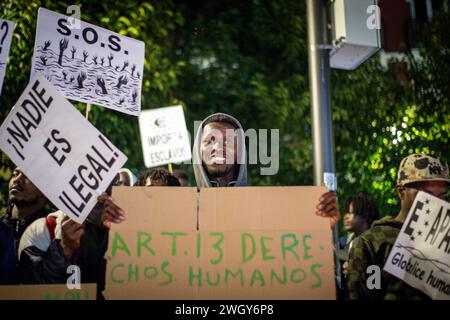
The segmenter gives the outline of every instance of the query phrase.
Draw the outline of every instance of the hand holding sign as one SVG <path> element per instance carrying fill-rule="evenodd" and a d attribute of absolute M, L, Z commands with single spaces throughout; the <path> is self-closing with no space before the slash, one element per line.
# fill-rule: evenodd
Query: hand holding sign
<path fill-rule="evenodd" d="M 79 249 L 80 245 L 80 241 L 81 237 L 85 234 L 85 228 L 83 224 L 79 224 L 72 220 L 67 216 L 65 216 L 62 221 L 61 229 L 62 235 L 61 246 L 63 250 L 64 255 L 68 258 L 72 257 L 75 252 Z"/>
<path fill-rule="evenodd" d="M 111 229 L 111 223 L 120 223 L 126 220 L 125 216 L 125 212 L 118 206 L 114 202 L 113 198 L 106 193 L 102 193 L 97 200 L 102 207 L 102 216 L 101 221 L 104 227 Z"/>
<path fill-rule="evenodd" d="M 319 203 L 316 207 L 316 215 L 324 217 L 329 217 L 332 227 L 339 221 L 340 215 L 339 210 L 339 206 L 336 193 L 334 191 L 330 191 L 324 194 L 319 198 Z"/>

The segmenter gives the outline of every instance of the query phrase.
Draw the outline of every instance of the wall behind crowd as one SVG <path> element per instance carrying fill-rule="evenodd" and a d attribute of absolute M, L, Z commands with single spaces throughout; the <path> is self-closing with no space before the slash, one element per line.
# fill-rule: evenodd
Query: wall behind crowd
<path fill-rule="evenodd" d="M 137 3 L 125 1 L 106 1 L 94 4 L 90 1 L 79 1 L 83 20 L 144 41 L 146 46 L 146 55 L 142 97 L 142 109 L 183 104 L 188 128 L 192 134 L 194 120 L 200 120 L 212 112 L 222 111 L 236 116 L 246 128 L 280 129 L 280 169 L 276 176 L 259 176 L 259 165 L 250 165 L 250 182 L 254 185 L 312 185 L 312 156 L 309 91 L 307 61 L 306 11 L 304 1 L 282 0 L 257 2 L 241 1 L 192 1 L 188 3 L 168 0 Z M 375 199 L 383 214 L 396 213 L 398 202 L 394 191 L 397 168 L 401 158 L 411 152 L 430 152 L 448 161 L 450 154 L 450 66 L 447 62 L 450 39 L 446 34 L 450 28 L 449 14 L 434 17 L 429 33 L 433 35 L 423 40 L 420 61 L 407 53 L 403 61 L 394 62 L 385 67 L 380 64 L 380 58 L 377 54 L 355 71 L 332 71 L 332 100 L 336 147 L 336 163 L 340 198 L 359 192 L 367 193 Z M 4 119 L 29 80 L 38 6 L 65 14 L 68 4 L 48 1 L 22 1 L 12 0 L 1 6 L 0 17 L 17 23 L 0 103 L 0 118 Z M 99 107 L 94 106 L 89 120 L 130 158 L 126 166 L 136 172 L 144 169 L 137 118 Z M 7 200 L 7 182 L 11 175 L 13 166 L 5 155 L 1 153 L 0 174 L 2 204 Z M 191 167 L 184 164 L 183 168 L 193 177 Z M 83 113 L 86 105 L 74 103 Z"/>

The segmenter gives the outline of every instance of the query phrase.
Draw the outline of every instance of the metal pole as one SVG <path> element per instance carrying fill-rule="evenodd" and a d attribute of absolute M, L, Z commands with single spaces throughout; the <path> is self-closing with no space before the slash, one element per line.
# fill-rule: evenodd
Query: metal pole
<path fill-rule="evenodd" d="M 314 168 L 314 181 L 315 185 L 321 185 L 324 172 L 335 173 L 334 150 L 334 140 L 332 124 L 330 94 L 330 77 L 329 52 L 325 46 L 329 44 L 327 34 L 327 10 L 326 6 L 327 0 L 306 0 L 307 4 L 308 46 L 309 76 L 311 99 L 312 132 L 313 144 Z M 339 260 L 335 255 L 336 271 L 336 278 L 339 289 L 342 288 L 341 281 L 341 269 Z M 339 248 L 339 236 L 337 224 L 333 229 L 333 240 L 335 248 Z"/>

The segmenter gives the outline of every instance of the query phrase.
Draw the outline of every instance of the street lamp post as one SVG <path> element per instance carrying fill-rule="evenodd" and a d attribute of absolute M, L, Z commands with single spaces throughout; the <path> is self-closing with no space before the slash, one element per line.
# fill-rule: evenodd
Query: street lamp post
<path fill-rule="evenodd" d="M 314 167 L 314 181 L 315 185 L 321 185 L 324 172 L 335 173 L 334 148 L 334 139 L 332 123 L 330 93 L 330 76 L 329 51 L 327 32 L 327 19 L 326 4 L 327 0 L 306 0 L 307 4 L 308 46 L 309 74 L 309 79 L 311 98 L 311 109 Z M 336 273 L 337 286 L 341 288 L 341 269 L 339 260 L 335 254 Z M 339 248 L 339 236 L 337 224 L 333 229 L 333 240 L 335 248 Z"/>

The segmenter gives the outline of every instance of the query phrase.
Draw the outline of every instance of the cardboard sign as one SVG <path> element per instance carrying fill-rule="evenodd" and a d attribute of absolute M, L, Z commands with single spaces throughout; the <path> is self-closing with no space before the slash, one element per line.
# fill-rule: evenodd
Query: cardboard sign
<path fill-rule="evenodd" d="M 450 300 L 450 203 L 444 201 L 429 194 L 420 191 L 417 195 L 406 220 L 398 236 L 393 248 L 383 269 L 414 287 L 422 291 L 434 299 L 446 300 Z"/>
<path fill-rule="evenodd" d="M 143 111 L 139 117 L 139 121 L 144 160 L 146 167 L 151 167 L 158 166 L 170 163 L 177 163 L 189 160 L 191 159 L 191 148 L 183 111 L 182 106 L 173 106 L 169 107 Z"/>
<path fill-rule="evenodd" d="M 110 232 L 105 295 L 106 299 L 335 299 L 335 286 L 331 232 L 328 219 L 319 217 L 314 214 L 319 198 L 327 190 L 322 187 L 260 187 L 214 188 L 201 189 L 197 205 L 197 188 L 157 187 L 114 187 L 113 192 L 114 200 L 126 211 L 127 219 L 124 223 L 113 226 Z"/>
<path fill-rule="evenodd" d="M 9 53 L 13 32 L 14 27 L 14 23 L 8 20 L 0 19 L 0 94 L 1 96 L 3 81 L 7 64 L 7 60 Z"/>
<path fill-rule="evenodd" d="M 52 285 L 0 285 L 0 300 L 96 300 L 96 292 L 97 284 L 82 284 L 80 289 L 69 290 L 65 284 L 54 284 Z"/>
<path fill-rule="evenodd" d="M 95 104 L 133 115 L 139 115 L 141 106 L 141 93 L 145 46 L 143 42 L 121 35 L 100 27 L 81 21 L 79 28 L 73 27 L 67 16 L 41 8 L 39 10 L 31 76 L 40 71 L 66 98 L 82 102 Z"/>
<path fill-rule="evenodd" d="M 82 223 L 97 202 L 97 198 L 108 186 L 127 159 L 124 155 L 68 102 L 42 75 L 38 75 L 27 87 L 16 104 L 7 117 L 0 128 L 0 149 L 6 153 L 9 157 L 48 199 L 57 207 L 78 223 Z"/>

